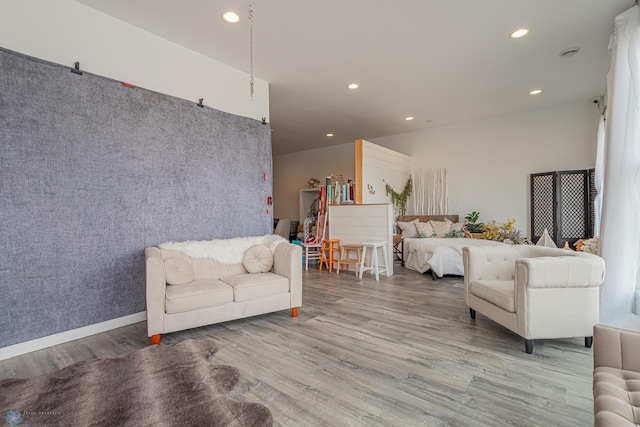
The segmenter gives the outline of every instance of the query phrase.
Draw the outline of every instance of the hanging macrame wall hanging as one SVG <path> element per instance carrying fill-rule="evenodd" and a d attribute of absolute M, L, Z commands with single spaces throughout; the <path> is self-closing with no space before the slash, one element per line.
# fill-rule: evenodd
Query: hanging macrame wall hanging
<path fill-rule="evenodd" d="M 430 168 L 425 170 L 421 169 L 412 171 L 413 181 L 413 206 L 415 214 L 430 215 L 443 215 L 448 213 L 448 170 L 445 168 Z"/>

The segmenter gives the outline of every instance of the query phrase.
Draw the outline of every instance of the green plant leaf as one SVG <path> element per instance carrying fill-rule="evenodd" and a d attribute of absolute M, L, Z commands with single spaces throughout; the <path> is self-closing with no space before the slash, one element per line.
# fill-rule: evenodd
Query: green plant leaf
<path fill-rule="evenodd" d="M 403 216 L 406 214 L 407 206 L 407 202 L 412 193 L 412 177 L 409 178 L 402 192 L 398 194 L 385 180 L 385 187 L 386 195 L 391 197 L 391 201 L 398 216 Z"/>

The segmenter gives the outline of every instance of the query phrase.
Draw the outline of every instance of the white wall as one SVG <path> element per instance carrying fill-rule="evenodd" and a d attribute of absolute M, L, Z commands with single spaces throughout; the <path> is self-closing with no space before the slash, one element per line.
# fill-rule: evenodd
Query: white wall
<path fill-rule="evenodd" d="M 263 117 L 269 118 L 269 104 L 268 83 L 256 78 L 254 100 L 250 98 L 247 74 L 130 25 L 72 0 L 2 0 L 0 19 L 0 46 L 4 48 L 72 67 L 79 60 L 82 69 L 88 72 L 131 83 L 137 86 L 196 102 L 204 97 L 204 104 L 222 111 L 259 120 Z"/>
<path fill-rule="evenodd" d="M 517 218 L 516 226 L 529 236 L 530 185 L 528 176 L 532 173 L 559 170 L 587 169 L 594 167 L 595 162 L 598 110 L 590 101 L 573 104 L 448 126 L 438 127 L 418 132 L 373 139 L 374 143 L 408 154 L 412 159 L 413 168 L 443 167 L 449 169 L 449 199 L 450 213 L 463 216 L 474 210 L 481 212 L 480 219 L 482 223 L 494 219 L 501 222 L 511 218 Z"/>
<path fill-rule="evenodd" d="M 375 144 L 362 140 L 362 182 L 358 182 L 357 185 L 362 185 L 362 204 L 385 203 L 390 203 L 390 197 L 386 193 L 386 184 L 390 185 L 393 190 L 399 193 L 402 192 L 411 174 L 411 158 L 403 154 Z"/>
<path fill-rule="evenodd" d="M 341 145 L 275 156 L 273 160 L 274 210 L 274 218 L 284 218 L 297 219 L 299 215 L 299 190 L 309 188 L 308 181 L 313 177 L 324 183 L 325 177 L 332 174 L 343 175 L 344 179 L 355 179 L 355 143 Z"/>
<path fill-rule="evenodd" d="M 369 140 L 374 143 L 411 156 L 413 168 L 449 168 L 449 199 L 450 213 L 463 216 L 474 210 L 481 212 L 480 221 L 517 219 L 516 226 L 529 236 L 529 177 L 531 173 L 559 170 L 586 169 L 594 167 L 598 111 L 590 101 L 448 126 L 436 127 L 427 130 Z M 320 178 L 329 173 L 353 174 L 355 159 L 351 144 L 284 155 L 274 157 L 274 194 L 276 202 L 275 213 L 281 217 L 297 215 L 298 189 L 306 187 L 306 181 L 313 176 Z"/>

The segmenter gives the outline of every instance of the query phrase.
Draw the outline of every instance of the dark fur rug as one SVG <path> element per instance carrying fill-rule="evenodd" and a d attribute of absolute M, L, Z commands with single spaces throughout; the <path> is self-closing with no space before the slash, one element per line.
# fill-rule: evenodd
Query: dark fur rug
<path fill-rule="evenodd" d="M 3 416 L 10 411 L 19 411 L 21 419 L 19 426 L 46 425 L 61 426 L 272 426 L 273 420 L 270 410 L 261 404 L 234 401 L 227 396 L 239 379 L 239 371 L 231 366 L 214 365 L 209 358 L 219 350 L 212 342 L 204 340 L 185 340 L 174 346 L 150 346 L 121 358 L 86 361 L 65 368 L 56 373 L 30 379 L 13 379 L 0 382 L 0 410 Z"/>

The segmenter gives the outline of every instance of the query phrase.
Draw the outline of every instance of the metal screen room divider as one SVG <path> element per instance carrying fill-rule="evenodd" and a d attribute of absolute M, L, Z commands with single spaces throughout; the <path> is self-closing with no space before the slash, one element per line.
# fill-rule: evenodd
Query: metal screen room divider
<path fill-rule="evenodd" d="M 532 239 L 534 243 L 540 238 L 546 228 L 557 245 L 561 248 L 567 241 L 571 245 L 580 239 L 593 237 L 594 216 L 593 205 L 596 194 L 594 183 L 594 169 L 583 170 L 557 171 L 531 174 L 531 229 Z"/>

